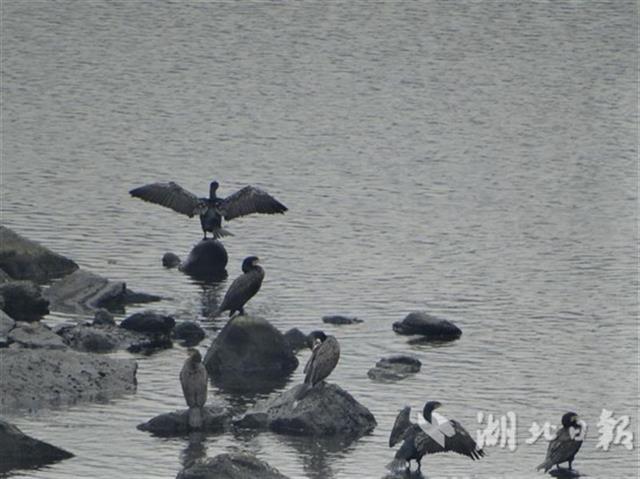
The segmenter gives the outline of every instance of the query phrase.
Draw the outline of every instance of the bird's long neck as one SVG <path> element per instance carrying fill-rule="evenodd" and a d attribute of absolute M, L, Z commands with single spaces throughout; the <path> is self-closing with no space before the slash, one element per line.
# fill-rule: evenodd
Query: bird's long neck
<path fill-rule="evenodd" d="M 431 407 L 425 407 L 423 411 L 423 415 L 426 420 L 430 423 L 432 422 L 432 414 L 433 408 Z"/>
<path fill-rule="evenodd" d="M 214 202 L 217 200 L 217 196 L 216 192 L 217 188 L 217 185 L 212 185 L 211 184 L 210 189 L 209 199 Z"/>

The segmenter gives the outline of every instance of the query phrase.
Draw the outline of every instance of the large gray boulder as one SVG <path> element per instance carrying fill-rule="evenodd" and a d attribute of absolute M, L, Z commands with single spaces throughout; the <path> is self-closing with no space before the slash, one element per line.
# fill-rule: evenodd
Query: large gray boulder
<path fill-rule="evenodd" d="M 248 453 L 232 453 L 228 454 L 221 454 L 212 458 L 197 462 L 179 472 L 176 479 L 288 479 L 287 477 L 265 462 Z"/>
<path fill-rule="evenodd" d="M 39 322 L 34 323 L 16 322 L 14 328 L 8 333 L 8 339 L 10 343 L 15 343 L 18 347 L 35 349 L 39 348 L 52 349 L 66 349 L 67 347 L 62 338 L 56 334 L 47 326 Z"/>
<path fill-rule="evenodd" d="M 40 283 L 45 283 L 57 278 L 67 275 L 78 269 L 78 265 L 71 260 L 53 252 L 37 243 L 23 237 L 7 227 L 0 226 L 0 268 L 13 278 L 19 280 L 30 280 Z"/>
<path fill-rule="evenodd" d="M 2 349 L 1 357 L 2 375 L 2 386 L 0 390 L 0 410 L 47 407 L 74 403 L 78 401 L 105 400 L 126 393 L 134 392 L 136 388 L 136 375 L 137 365 L 134 360 L 114 358 L 103 355 L 81 353 L 69 350 L 31 349 L 9 349 Z"/>
<path fill-rule="evenodd" d="M 373 430 L 377 423 L 372 413 L 364 406 L 355 400 L 352 396 L 337 385 L 321 382 L 309 391 L 302 400 L 296 401 L 295 396 L 303 385 L 299 384 L 275 397 L 260 401 L 242 417 L 233 423 L 239 428 L 260 429 L 268 429 L 281 434 L 312 436 L 316 437 L 327 436 L 338 436 L 352 439 L 363 435 Z"/>
<path fill-rule="evenodd" d="M 153 418 L 146 422 L 138 425 L 137 429 L 150 432 L 159 436 L 177 436 L 187 434 L 193 430 L 189 425 L 189 410 L 185 409 L 169 413 L 162 414 Z M 203 422 L 202 427 L 197 429 L 197 431 L 204 432 L 219 432 L 224 431 L 229 424 L 231 419 L 231 412 L 222 406 L 213 405 L 204 407 L 202 412 Z"/>
<path fill-rule="evenodd" d="M 222 243 L 214 239 L 209 238 L 202 240 L 192 249 L 187 258 L 180 266 L 180 270 L 195 278 L 204 279 L 222 279 L 227 276 L 226 267 L 228 260 L 228 254 Z"/>
<path fill-rule="evenodd" d="M 49 303 L 43 296 L 40 286 L 30 281 L 12 281 L 0 285 L 0 296 L 3 304 L 2 309 L 11 317 L 17 321 L 36 321 L 49 313 Z"/>
<path fill-rule="evenodd" d="M 393 323 L 393 329 L 396 333 L 404 335 L 420 335 L 432 339 L 438 339 L 443 340 L 456 339 L 461 336 L 462 332 L 457 326 L 450 321 L 424 312 L 412 312 L 405 317 L 402 321 Z"/>
<path fill-rule="evenodd" d="M 0 473 L 4 473 L 15 468 L 30 468 L 40 466 L 65 459 L 73 457 L 73 454 L 45 442 L 38 440 L 26 435 L 17 427 L 0 418 Z"/>
<path fill-rule="evenodd" d="M 298 365 L 298 361 L 281 332 L 265 319 L 246 315 L 241 315 L 229 320 L 212 343 L 204 359 L 204 363 L 212 380 L 223 388 L 241 390 L 256 390 L 269 389 L 265 382 L 282 380 L 289 376 Z"/>
<path fill-rule="evenodd" d="M 91 272 L 82 269 L 78 270 L 56 282 L 43 294 L 49 301 L 53 310 L 74 314 L 85 314 L 103 308 L 121 311 L 128 304 L 142 303 L 161 300 L 161 297 L 139 293 L 135 293 L 127 289 L 126 284 L 121 281 L 113 281 Z"/>

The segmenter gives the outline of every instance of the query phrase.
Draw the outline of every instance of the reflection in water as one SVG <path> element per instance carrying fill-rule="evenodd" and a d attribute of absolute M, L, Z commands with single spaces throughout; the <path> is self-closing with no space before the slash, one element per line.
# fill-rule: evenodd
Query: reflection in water
<path fill-rule="evenodd" d="M 205 444 L 206 434 L 202 432 L 191 432 L 188 437 L 188 444 L 182 452 L 180 459 L 182 466 L 185 468 L 189 467 L 197 461 L 206 457 L 207 448 Z"/>
<path fill-rule="evenodd" d="M 215 281 L 196 281 L 195 283 L 199 285 L 201 289 L 201 315 L 205 318 L 215 319 L 213 317 L 217 310 L 220 303 L 221 297 L 224 292 L 224 284 L 222 280 L 217 280 Z"/>
<path fill-rule="evenodd" d="M 383 479 L 430 479 L 420 471 L 411 471 L 407 470 L 407 471 L 392 472 L 384 476 L 383 475 Z"/>

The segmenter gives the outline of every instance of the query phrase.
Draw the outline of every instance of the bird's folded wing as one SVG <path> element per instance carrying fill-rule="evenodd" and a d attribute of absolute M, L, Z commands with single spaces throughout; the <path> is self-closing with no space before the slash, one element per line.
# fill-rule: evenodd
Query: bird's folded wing
<path fill-rule="evenodd" d="M 142 186 L 131 190 L 130 193 L 134 197 L 169 208 L 177 212 L 191 217 L 202 212 L 206 205 L 205 203 L 192 193 L 186 190 L 176 183 L 172 182 L 166 183 L 154 183 Z"/>
<path fill-rule="evenodd" d="M 389 442 L 389 447 L 393 447 L 403 438 L 406 431 L 411 425 L 410 416 L 411 407 L 406 405 L 398 414 L 396 418 L 390 435 Z"/>
<path fill-rule="evenodd" d="M 251 186 L 246 186 L 228 197 L 217 206 L 226 220 L 255 213 L 271 214 L 287 212 L 287 207 L 266 192 L 258 188 Z"/>
<path fill-rule="evenodd" d="M 581 441 L 577 441 L 571 438 L 569 432 L 565 429 L 560 429 L 554 440 L 550 441 L 547 453 L 546 462 L 552 465 L 567 461 L 580 449 Z"/>

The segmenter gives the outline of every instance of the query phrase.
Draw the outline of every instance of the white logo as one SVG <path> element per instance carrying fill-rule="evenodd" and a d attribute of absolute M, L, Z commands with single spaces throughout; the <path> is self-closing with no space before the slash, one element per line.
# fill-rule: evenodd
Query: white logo
<path fill-rule="evenodd" d="M 453 436 L 455 432 L 454 428 L 447 418 L 433 411 L 431 417 L 432 418 L 431 422 L 426 420 L 420 411 L 417 422 L 422 430 L 426 434 L 439 444 L 443 449 L 445 445 L 445 438 Z"/>

